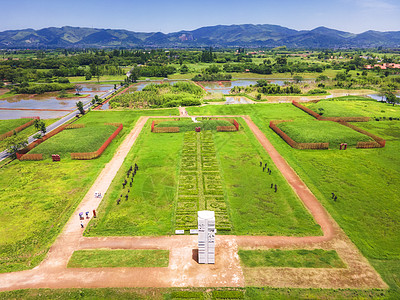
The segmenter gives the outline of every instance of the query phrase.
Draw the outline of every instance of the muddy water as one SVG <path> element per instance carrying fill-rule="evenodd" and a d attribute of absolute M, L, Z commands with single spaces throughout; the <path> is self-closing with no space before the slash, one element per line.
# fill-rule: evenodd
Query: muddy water
<path fill-rule="evenodd" d="M 89 96 L 79 98 L 79 97 L 64 99 L 58 99 L 59 92 L 52 92 L 39 95 L 19 95 L 0 100 L 0 119 L 15 119 L 23 117 L 39 116 L 42 118 L 57 118 L 67 114 L 71 111 L 76 109 L 76 102 L 81 101 L 85 104 L 91 101 L 94 96 L 96 95 L 100 96 L 107 91 L 113 89 L 113 85 L 80 84 L 79 84 L 82 88 L 81 94 L 86 94 Z M 58 111 L 37 111 L 42 110 L 60 110 Z M 68 92 L 74 93 L 76 90 L 69 90 Z"/>

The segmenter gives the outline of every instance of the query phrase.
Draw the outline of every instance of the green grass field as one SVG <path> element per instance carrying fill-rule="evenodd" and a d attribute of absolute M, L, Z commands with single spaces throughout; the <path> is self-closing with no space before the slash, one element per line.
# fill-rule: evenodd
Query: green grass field
<path fill-rule="evenodd" d="M 193 131 L 194 131 L 196 127 L 200 127 L 203 130 L 216 130 L 217 126 L 234 126 L 230 122 L 223 120 L 198 120 L 198 123 L 193 122 L 190 118 L 189 120 L 173 121 L 168 121 L 160 123 L 155 127 L 179 127 L 180 131 L 180 132 Z"/>
<path fill-rule="evenodd" d="M 18 133 L 16 134 L 19 136 L 21 136 L 25 138 L 26 139 L 37 132 L 36 128 L 33 125 L 29 127 Z M 44 119 L 41 121 L 45 122 L 46 126 L 48 126 L 60 119 Z M 1 141 L 0 142 L 0 151 L 1 151 L 5 150 L 6 146 L 6 139 L 5 139 Z M 25 119 L 26 120 L 25 123 L 29 120 Z M 0 122 L 2 122 L 5 120 L 1 120 Z M 19 118 L 18 120 L 20 120 Z"/>
<path fill-rule="evenodd" d="M 400 107 L 385 103 L 378 102 L 372 99 L 356 96 L 348 96 L 332 99 L 326 100 L 322 100 L 317 103 L 313 103 L 305 104 L 307 107 L 320 114 L 320 109 L 323 109 L 323 117 L 384 117 L 388 118 L 391 117 L 400 118 Z"/>
<path fill-rule="evenodd" d="M 60 163 L 52 163 L 47 160 L 38 162 L 28 161 L 21 162 L 15 161 L 0 169 L 0 184 L 1 188 L 0 199 L 0 272 L 8 272 L 32 268 L 38 264 L 45 256 L 49 248 L 77 205 L 90 187 L 104 166 L 112 157 L 117 147 L 134 125 L 141 114 L 169 115 L 178 113 L 177 109 L 138 113 L 134 111 L 109 112 L 105 111 L 93 111 L 78 121 L 88 125 L 107 122 L 120 122 L 124 123 L 124 128 L 105 151 L 100 158 L 94 160 L 82 161 L 65 160 Z"/>
<path fill-rule="evenodd" d="M 299 143 L 320 143 L 329 142 L 329 148 L 337 148 L 339 144 L 346 143 L 350 146 L 356 146 L 358 141 L 373 141 L 371 138 L 352 129 L 335 122 L 325 121 L 318 121 L 314 120 L 308 121 L 304 121 L 296 120 L 298 121 L 280 123 L 277 126 L 294 140 Z"/>
<path fill-rule="evenodd" d="M 95 268 L 118 267 L 168 267 L 169 261 L 169 250 L 80 250 L 78 251 L 74 251 L 72 256 L 68 263 L 68 268 Z"/>
<path fill-rule="evenodd" d="M 137 141 L 137 147 L 132 148 L 123 166 L 114 180 L 110 189 L 99 208 L 99 214 L 104 216 L 91 221 L 85 234 L 89 236 L 120 235 L 160 235 L 171 234 L 174 229 L 174 216 L 177 179 L 183 142 L 183 133 L 160 134 L 162 133 L 151 133 L 148 123 Z M 216 153 L 222 176 L 222 186 L 233 226 L 232 233 L 237 234 L 270 235 L 320 235 L 321 231 L 282 177 L 271 163 L 264 151 L 247 128 L 243 131 L 231 133 L 213 133 Z M 138 163 L 140 169 L 134 178 L 132 187 L 128 185 L 123 189 L 122 184 L 126 177 L 126 172 L 133 163 Z M 268 175 L 259 166 L 260 161 L 267 162 L 272 171 L 272 175 Z M 278 193 L 270 188 L 271 183 L 278 184 Z M 116 203 L 121 198 L 120 204 Z"/>
<path fill-rule="evenodd" d="M 150 122 L 148 122 L 124 162 L 98 209 L 98 218 L 91 220 L 85 232 L 86 235 L 93 236 L 128 235 L 164 235 L 173 233 L 173 222 L 174 202 L 176 190 L 178 165 L 179 156 L 183 141 L 182 134 L 177 133 L 162 134 L 150 132 Z M 130 188 L 130 180 L 126 187 L 122 189 L 122 183 L 125 179 L 127 170 L 137 162 L 139 168 Z M 128 200 L 124 196 L 128 194 Z M 119 197 L 121 202 L 117 204 Z"/>
<path fill-rule="evenodd" d="M 287 250 L 274 249 L 270 250 L 239 250 L 239 255 L 242 264 L 246 267 L 280 267 L 303 268 L 345 268 L 346 266 L 339 257 L 336 251 L 332 250 L 327 251 L 322 249 L 308 250 Z"/>
<path fill-rule="evenodd" d="M 396 121 L 388 121 L 355 123 L 355 125 L 381 137 L 387 141 L 385 148 L 371 149 L 349 149 L 345 151 L 336 150 L 326 151 L 305 151 L 293 149 L 288 145 L 268 127 L 270 119 L 295 119 L 301 117 L 290 106 L 278 104 L 276 112 L 267 104 L 256 104 L 254 105 L 210 106 L 198 108 L 187 108 L 189 114 L 208 114 L 212 113 L 221 115 L 228 114 L 249 114 L 254 121 L 302 179 L 366 257 L 376 266 L 383 278 L 391 287 L 390 293 L 394 299 L 400 295 L 400 283 L 398 273 L 400 266 L 400 222 L 400 212 L 397 208 L 400 204 L 397 183 L 400 179 L 400 123 Z M 338 197 L 336 203 L 330 199 L 333 191 Z M 304 119 L 310 119 L 304 112 Z M 391 271 L 385 270 L 388 266 Z"/>
<path fill-rule="evenodd" d="M 16 128 L 30 121 L 30 119 L 11 119 L 9 120 L 0 120 L 0 135 L 15 129 Z"/>
<path fill-rule="evenodd" d="M 117 128 L 116 126 L 106 125 L 97 125 L 95 126 L 87 126 L 83 128 L 70 129 L 66 129 L 34 148 L 30 153 L 34 154 L 36 153 L 43 154 L 45 158 L 50 158 L 52 154 L 59 154 L 62 159 L 69 158 L 71 152 L 72 153 L 93 152 L 99 149 L 103 144 L 113 133 Z"/>

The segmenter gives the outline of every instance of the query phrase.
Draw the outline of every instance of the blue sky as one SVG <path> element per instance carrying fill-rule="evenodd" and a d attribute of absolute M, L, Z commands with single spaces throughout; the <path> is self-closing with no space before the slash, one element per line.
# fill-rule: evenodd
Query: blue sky
<path fill-rule="evenodd" d="M 312 29 L 319 26 L 324 26 L 335 29 L 358 33 L 368 30 L 391 31 L 400 31 L 400 0 L 279 0 L 275 1 L 265 0 L 230 0 L 176 1 L 144 0 L 138 1 L 130 0 L 68 0 L 64 1 L 54 0 L 0 0 L 0 6 L 2 13 L 0 21 L 0 31 L 14 29 L 54 27 L 59 27 L 67 25 L 85 27 L 123 29 L 146 32 L 160 31 L 165 33 L 183 30 L 190 30 L 205 26 L 224 24 L 275 24 L 299 30 L 304 29 Z"/>

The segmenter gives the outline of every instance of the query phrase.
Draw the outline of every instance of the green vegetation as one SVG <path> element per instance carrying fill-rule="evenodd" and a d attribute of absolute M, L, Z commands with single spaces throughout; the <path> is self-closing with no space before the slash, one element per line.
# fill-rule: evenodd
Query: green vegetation
<path fill-rule="evenodd" d="M 391 118 L 400 118 L 400 107 L 385 103 L 375 101 L 375 100 L 363 97 L 353 96 L 345 96 L 347 97 L 342 97 L 331 99 L 322 100 L 317 103 L 304 104 L 309 108 L 325 117 L 363 117 L 361 116 L 377 118 L 384 117 L 388 119 Z"/>
<path fill-rule="evenodd" d="M 167 134 L 151 133 L 150 128 L 151 122 L 148 122 L 142 131 L 133 148 L 129 152 L 121 168 L 114 179 L 98 210 L 99 217 L 91 220 L 85 231 L 85 235 L 90 236 L 139 235 L 164 235 L 173 233 L 173 216 L 176 191 L 179 155 L 183 140 L 182 134 L 171 133 Z M 132 179 L 126 177 L 127 170 L 136 163 L 140 167 L 132 182 L 132 187 L 129 186 Z M 128 183 L 123 189 L 122 184 L 127 178 Z"/>
<path fill-rule="evenodd" d="M 147 108 L 168 107 L 189 106 L 201 104 L 201 96 L 205 93 L 202 89 L 193 83 L 185 82 L 178 82 L 172 85 L 168 83 L 158 84 L 151 84 L 147 86 L 141 91 L 133 93 L 120 95 L 110 100 L 110 106 L 113 108 L 123 107 L 136 108 Z"/>
<path fill-rule="evenodd" d="M 48 83 L 46 84 L 27 84 L 13 87 L 13 91 L 18 94 L 42 94 L 46 92 L 60 91 L 64 90 L 73 89 L 74 85 L 70 84 Z"/>
<path fill-rule="evenodd" d="M 168 267 L 169 261 L 169 250 L 80 250 L 74 252 L 68 263 L 68 268 L 94 268 L 117 267 Z"/>
<path fill-rule="evenodd" d="M 373 141 L 371 138 L 339 123 L 328 121 L 318 121 L 314 120 L 308 121 L 303 121 L 298 120 L 291 122 L 286 122 L 278 124 L 277 126 L 294 140 L 299 143 L 321 143 L 330 142 L 330 148 L 337 148 L 338 145 L 342 143 L 346 143 L 350 146 L 356 146 L 358 141 Z"/>
<path fill-rule="evenodd" d="M 0 169 L 0 185 L 2 189 L 0 196 L 0 272 L 8 272 L 31 268 L 37 265 L 45 256 L 49 248 L 74 210 L 104 166 L 112 157 L 116 149 L 125 136 L 132 128 L 140 115 L 151 114 L 163 115 L 178 114 L 178 109 L 157 111 L 137 112 L 93 111 L 80 119 L 77 123 L 83 123 L 88 126 L 108 122 L 116 122 L 123 123 L 124 128 L 105 151 L 99 159 L 84 161 L 64 160 L 60 163 L 55 164 L 47 160 L 36 162 L 26 161 L 22 162 L 14 161 Z M 52 140 L 50 139 L 42 145 Z"/>
<path fill-rule="evenodd" d="M 221 212 L 230 211 L 229 220 L 221 215 L 218 222 L 233 223 L 233 234 L 274 235 L 293 235 L 297 236 L 321 234 L 320 228 L 306 211 L 304 207 L 275 167 L 247 127 L 243 131 L 228 133 L 224 132 L 213 133 L 213 137 L 207 137 L 207 143 L 214 143 L 217 160 L 205 168 L 203 161 L 203 179 L 206 186 L 208 173 L 218 171 L 215 165 L 219 163 L 221 172 L 221 187 L 215 187 L 217 177 L 210 178 L 213 182 L 212 193 L 207 195 L 207 187 L 204 188 L 204 208 L 211 207 Z M 137 141 L 137 147 L 132 148 L 123 166 L 117 175 L 99 208 L 99 218 L 92 220 L 85 232 L 87 236 L 131 235 L 159 235 L 172 234 L 174 227 L 174 206 L 180 161 L 181 174 L 179 176 L 179 183 L 198 169 L 189 169 L 190 156 L 184 159 L 184 151 L 196 151 L 194 146 L 183 147 L 183 133 L 151 133 L 148 123 Z M 181 202 L 189 203 L 192 195 L 198 195 L 199 186 L 179 185 L 179 194 L 187 200 L 178 201 L 178 209 Z M 139 170 L 134 178 L 132 188 L 128 177 L 128 183 L 124 189 L 122 184 L 126 178 L 126 172 L 133 163 L 139 164 Z M 260 161 L 267 162 L 272 171 L 272 176 L 263 171 L 259 166 Z M 209 159 L 211 147 L 202 148 L 202 153 Z M 271 183 L 278 184 L 278 193 L 269 187 Z M 227 202 L 227 208 L 221 207 L 219 202 Z M 177 224 L 181 224 L 181 220 L 175 216 Z M 217 195 L 216 189 L 221 190 Z"/>
<path fill-rule="evenodd" d="M 43 157 L 49 157 L 53 154 L 59 154 L 62 159 L 69 158 L 69 154 L 72 153 L 93 152 L 99 149 L 103 144 L 115 131 L 117 127 L 109 125 L 99 125 L 93 126 L 87 126 L 83 128 L 70 129 L 66 129 L 48 140 L 42 143 L 29 152 L 33 154 L 36 153 L 45 155 Z"/>
<path fill-rule="evenodd" d="M 385 148 L 371 149 L 349 149 L 345 151 L 336 150 L 326 151 L 305 151 L 293 149 L 269 128 L 269 119 L 297 119 L 300 112 L 294 112 L 287 104 L 269 105 L 259 104 L 252 105 L 210 106 L 198 108 L 187 108 L 189 114 L 193 115 L 197 114 L 234 115 L 248 114 L 299 175 L 328 211 L 367 258 L 376 266 L 385 281 L 390 284 L 390 295 L 394 298 L 400 294 L 400 289 L 396 274 L 400 261 L 400 239 L 398 233 L 400 229 L 398 221 L 400 217 L 399 209 L 393 209 L 400 205 L 396 183 L 400 178 L 400 162 L 398 154 L 400 150 L 400 123 L 396 121 L 388 121 L 355 123 L 355 125 L 387 140 Z M 393 263 L 392 271 L 384 270 L 385 266 L 389 266 L 389 260 Z M 338 197 L 336 202 L 332 200 L 331 195 L 333 191 Z M 304 120 L 312 118 L 302 112 Z"/>
<path fill-rule="evenodd" d="M 18 127 L 30 121 L 30 119 L 11 119 L 9 120 L 0 120 L 0 135 L 13 130 Z"/>
<path fill-rule="evenodd" d="M 16 134 L 23 139 L 28 139 L 28 137 L 34 134 L 38 131 L 34 126 L 31 126 Z M 48 126 L 60 119 L 43 119 L 42 121 L 44 122 L 46 126 Z M 6 149 L 7 141 L 7 139 L 3 139 L 5 140 L 0 141 L 0 151 L 2 151 Z M 26 120 L 25 123 L 30 119 L 16 119 L 19 120 Z M 2 120 L 0 122 L 1 125 L 3 121 L 8 121 L 6 120 Z"/>
<path fill-rule="evenodd" d="M 194 131 L 196 127 L 200 127 L 203 130 L 216 130 L 218 126 L 234 126 L 230 122 L 223 120 L 200 120 L 196 123 L 189 119 L 187 120 L 183 119 L 179 121 L 168 121 L 160 123 L 155 127 L 179 127 L 180 131 L 180 132 L 193 131 Z"/>
<path fill-rule="evenodd" d="M 371 289 L 370 290 L 350 289 L 310 289 L 288 288 L 255 287 L 237 288 L 213 288 L 206 287 L 202 288 L 100 288 L 86 289 L 88 288 L 64 289 L 27 289 L 12 291 L 0 292 L 0 298 L 5 300 L 12 299 L 76 299 L 80 298 L 87 299 L 158 299 L 162 300 L 177 299 L 219 299 L 223 298 L 228 299 L 286 299 L 290 300 L 297 299 L 322 299 L 333 300 L 352 299 L 356 300 L 361 299 L 396 299 L 396 294 L 391 293 L 391 291 Z"/>
<path fill-rule="evenodd" d="M 336 251 L 332 250 L 327 251 L 322 249 L 308 250 L 285 250 L 274 249 L 270 250 L 239 250 L 239 254 L 242 264 L 246 267 L 280 267 L 303 268 L 345 268 L 346 266 L 339 257 Z"/>
<path fill-rule="evenodd" d="M 242 130 L 230 133 L 218 132 L 214 135 L 214 140 L 217 156 L 220 166 L 224 183 L 224 191 L 227 196 L 229 209 L 233 226 L 233 232 L 238 235 L 287 235 L 292 236 L 321 235 L 320 227 L 314 221 L 278 170 L 245 123 L 239 119 Z M 260 162 L 267 163 L 267 168 L 271 168 L 271 175 L 268 175 L 267 169 L 263 172 Z M 271 184 L 277 185 L 277 193 L 271 188 Z"/>

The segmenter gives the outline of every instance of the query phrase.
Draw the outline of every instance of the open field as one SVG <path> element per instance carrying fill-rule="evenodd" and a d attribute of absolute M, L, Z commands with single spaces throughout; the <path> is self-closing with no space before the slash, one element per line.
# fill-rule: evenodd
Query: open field
<path fill-rule="evenodd" d="M 70 153 L 93 152 L 100 148 L 103 144 L 112 134 L 116 130 L 116 126 L 106 125 L 98 125 L 94 126 L 88 126 L 83 128 L 69 129 L 64 130 L 47 141 L 39 145 L 29 152 L 33 154 L 35 153 L 42 154 L 48 158 L 53 154 L 59 154 L 62 159 L 69 158 Z"/>
<path fill-rule="evenodd" d="M 352 129 L 335 122 L 327 121 L 318 121 L 314 120 L 308 121 L 304 121 L 296 120 L 298 121 L 280 123 L 277 126 L 295 141 L 299 143 L 324 143 L 328 142 L 330 148 L 337 148 L 339 144 L 346 143 L 350 146 L 356 146 L 359 141 L 373 141 L 371 138 Z"/>
<path fill-rule="evenodd" d="M 27 139 L 28 139 L 28 137 L 36 133 L 37 131 L 36 129 L 33 125 L 29 127 L 18 133 L 16 134 L 19 136 L 21 136 Z M 42 121 L 45 123 L 46 127 L 60 119 L 43 119 Z M 0 142 L 0 151 L 1 151 L 5 150 L 6 146 L 6 139 L 5 139 L 1 141 Z M 22 120 L 26 120 L 25 123 L 30 119 L 24 119 Z M 3 120 L 0 122 L 6 121 L 8 120 Z"/>
<path fill-rule="evenodd" d="M 190 118 L 189 120 L 173 121 L 169 121 L 163 122 L 157 125 L 156 127 L 179 127 L 180 132 L 190 131 L 194 131 L 196 127 L 200 127 L 203 130 L 216 130 L 217 126 L 233 126 L 230 122 L 222 120 L 199 120 L 198 123 L 194 123 Z"/>
<path fill-rule="evenodd" d="M 9 120 L 0 120 L 0 135 L 1 135 L 14 129 L 30 121 L 30 119 L 11 119 Z"/>
<path fill-rule="evenodd" d="M 237 293 L 244 295 L 239 298 L 248 299 L 324 299 L 334 300 L 351 299 L 396 299 L 395 295 L 382 290 L 368 290 L 344 289 L 305 289 L 291 288 L 287 289 L 283 288 L 259 287 L 235 288 L 210 288 L 186 288 L 182 289 L 176 288 L 101 288 L 89 289 L 85 288 L 77 289 L 34 289 L 20 290 L 8 292 L 0 292 L 0 299 L 41 299 L 45 298 L 60 299 L 71 299 L 82 298 L 97 299 L 158 299 L 162 300 L 169 299 L 223 299 L 215 296 L 222 295 L 226 297 L 235 295 L 234 299 L 238 299 Z"/>
<path fill-rule="evenodd" d="M 78 121 L 88 125 L 100 122 L 120 122 L 124 124 L 124 129 L 113 141 L 100 158 L 88 161 L 78 161 L 66 160 L 59 163 L 52 163 L 48 161 L 33 162 L 27 161 L 23 162 L 15 161 L 0 169 L 0 185 L 2 189 L 0 196 L 0 272 L 7 272 L 31 268 L 38 264 L 45 256 L 49 248 L 71 214 L 103 167 L 112 157 L 116 148 L 133 126 L 141 114 L 152 113 L 159 115 L 177 114 L 177 110 L 148 111 L 140 113 L 134 112 L 111 112 L 93 111 Z"/>
<path fill-rule="evenodd" d="M 94 268 L 117 267 L 167 267 L 168 265 L 169 257 L 168 259 L 169 251 L 167 250 L 104 250 L 80 250 L 74 252 L 68 264 L 68 268 Z"/>
<path fill-rule="evenodd" d="M 374 100 L 362 97 L 352 96 L 344 97 L 326 100 L 323 100 L 317 103 L 309 103 L 304 105 L 318 113 L 322 111 L 324 117 L 359 117 L 363 116 L 367 117 L 371 117 L 400 118 L 400 107 L 391 105 L 386 103 L 378 102 Z"/>
<path fill-rule="evenodd" d="M 308 250 L 273 250 L 239 250 L 238 254 L 239 254 L 242 264 L 246 267 L 281 267 L 304 268 L 342 268 L 346 267 L 339 257 L 336 251 L 332 250 L 327 251 L 322 249 Z"/>
<path fill-rule="evenodd" d="M 174 228 L 174 203 L 176 196 L 176 188 L 179 168 L 187 172 L 192 170 L 179 165 L 183 143 L 184 133 L 151 133 L 148 123 L 137 141 L 137 147 L 132 148 L 123 166 L 114 180 L 99 209 L 99 214 L 105 216 L 92 220 L 85 233 L 89 236 L 132 235 L 163 235 L 172 233 Z M 223 196 L 226 200 L 233 228 L 231 233 L 237 234 L 268 235 L 292 235 L 301 236 L 311 234 L 317 235 L 321 234 L 319 226 L 315 224 L 312 218 L 294 194 L 249 130 L 246 125 L 245 130 L 231 133 L 213 133 L 213 140 L 222 177 Z M 133 180 L 128 178 L 128 185 L 123 189 L 122 184 L 126 177 L 126 172 L 133 163 L 138 163 L 139 170 Z M 268 164 L 272 171 L 270 176 L 259 167 L 260 161 Z M 278 184 L 278 193 L 270 188 L 271 183 Z M 205 206 L 211 200 L 205 194 Z M 185 196 L 189 191 L 181 191 Z M 265 198 L 269 201 L 260 201 Z M 120 204 L 116 203 L 121 198 Z M 131 180 L 133 184 L 129 185 Z"/>
<path fill-rule="evenodd" d="M 85 232 L 86 236 L 137 235 L 164 235 L 173 233 L 173 224 L 174 202 L 176 191 L 178 164 L 179 155 L 183 140 L 182 134 L 171 133 L 165 134 L 151 133 L 149 122 L 144 128 L 138 139 L 128 155 L 99 207 L 99 217 L 91 221 Z M 130 187 L 131 178 L 126 187 L 122 188 L 128 169 L 136 163 L 140 167 L 134 177 L 132 187 Z M 117 204 L 119 197 L 121 202 Z"/>
<path fill-rule="evenodd" d="M 269 119 L 294 119 L 300 117 L 288 105 L 277 105 L 280 109 L 280 113 L 272 109 L 270 105 L 254 105 L 209 106 L 198 108 L 187 108 L 189 114 L 249 114 L 259 127 L 300 176 L 350 238 L 367 258 L 377 267 L 383 277 L 390 285 L 393 295 L 400 293 L 399 283 L 391 277 L 399 278 L 397 274 L 383 270 L 387 260 L 391 260 L 391 270 L 397 270 L 400 265 L 400 238 L 397 234 L 400 230 L 399 224 L 396 220 L 400 219 L 400 211 L 394 208 L 399 206 L 398 188 L 396 183 L 400 178 L 400 159 L 398 154 L 400 150 L 400 123 L 396 121 L 390 121 L 355 123 L 355 125 L 381 137 L 387 140 L 385 148 L 375 149 L 351 149 L 344 151 L 335 150 L 323 151 L 305 151 L 293 149 L 288 145 L 268 127 Z M 333 191 L 339 197 L 336 203 L 330 198 Z M 304 119 L 308 118 L 304 112 Z"/>

